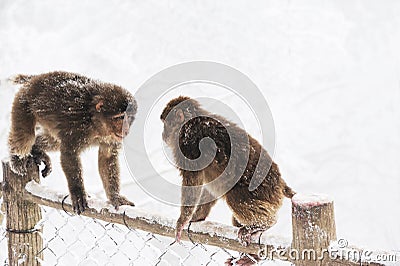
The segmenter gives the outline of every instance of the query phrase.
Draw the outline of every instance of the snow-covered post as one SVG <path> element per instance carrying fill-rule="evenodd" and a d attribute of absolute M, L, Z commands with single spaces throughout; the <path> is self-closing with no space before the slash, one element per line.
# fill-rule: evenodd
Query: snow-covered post
<path fill-rule="evenodd" d="M 36 225 L 42 219 L 41 210 L 38 204 L 28 201 L 23 198 L 26 183 L 32 180 L 39 182 L 39 175 L 38 168 L 34 163 L 28 167 L 28 174 L 21 176 L 14 173 L 11 169 L 8 161 L 2 161 L 3 171 L 3 189 L 4 201 L 6 208 L 6 218 L 7 220 L 6 227 L 8 238 L 8 251 L 9 265 L 40 265 L 43 258 L 43 253 L 41 252 L 43 248 L 43 242 L 41 234 L 42 228 L 37 228 Z"/>
<path fill-rule="evenodd" d="M 292 200 L 292 220 L 293 236 L 291 253 L 292 261 L 296 266 L 301 265 L 307 266 L 322 265 L 327 265 L 329 258 L 328 248 L 331 241 L 336 240 L 336 228 L 335 224 L 333 200 L 324 195 L 306 195 L 296 194 Z"/>

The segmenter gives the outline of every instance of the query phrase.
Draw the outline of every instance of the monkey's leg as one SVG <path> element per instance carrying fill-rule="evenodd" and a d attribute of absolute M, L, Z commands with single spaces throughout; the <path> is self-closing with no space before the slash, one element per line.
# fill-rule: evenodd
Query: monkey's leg
<path fill-rule="evenodd" d="M 176 230 L 176 241 L 179 242 L 181 238 L 182 231 L 184 227 L 192 218 L 193 213 L 196 208 L 197 204 L 199 201 L 202 192 L 200 187 L 194 188 L 192 186 L 201 186 L 203 183 L 203 174 L 198 172 L 182 171 L 182 176 L 181 201 L 181 207 L 180 216 L 177 221 Z"/>
<path fill-rule="evenodd" d="M 233 221 L 235 226 L 242 225 L 238 232 L 238 237 L 241 243 L 246 246 L 250 243 L 252 235 L 263 232 L 268 229 L 276 223 L 276 214 L 280 205 L 278 206 L 263 199 L 257 199 L 256 195 L 249 193 L 247 188 L 240 189 L 236 187 L 236 190 L 231 190 L 226 196 L 226 201 L 233 211 L 234 220 Z"/>
<path fill-rule="evenodd" d="M 71 147 L 66 147 L 66 145 L 62 143 L 61 148 L 61 165 L 67 179 L 69 190 L 74 211 L 78 214 L 82 213 L 88 206 L 87 202 L 86 193 L 84 187 L 82 175 L 82 168 L 79 153 Z"/>
<path fill-rule="evenodd" d="M 233 215 L 232 219 L 232 223 L 235 227 L 239 227 L 238 236 L 238 237 L 242 244 L 246 246 L 250 243 L 251 239 L 251 237 L 258 233 L 261 233 L 269 228 L 273 225 L 269 225 L 271 226 L 260 224 L 262 225 L 248 225 L 246 226 L 242 225 Z"/>
<path fill-rule="evenodd" d="M 51 161 L 49 157 L 46 153 L 46 151 L 55 151 L 60 149 L 60 142 L 58 141 L 48 133 L 43 133 L 45 134 L 39 135 L 36 138 L 35 143 L 32 148 L 31 153 L 33 157 L 36 164 L 40 165 L 42 161 L 45 165 L 45 167 L 41 172 L 43 177 L 45 177 L 50 174 L 52 170 Z"/>
<path fill-rule="evenodd" d="M 259 236 L 263 232 L 269 229 L 273 224 L 272 225 L 262 224 L 255 224 L 251 225 L 248 225 L 240 227 L 238 233 L 238 237 L 243 246 L 248 246 L 252 239 L 250 238 Z"/>
<path fill-rule="evenodd" d="M 23 101 L 22 96 L 17 95 L 14 101 L 11 116 L 12 123 L 8 141 L 9 145 L 10 152 L 11 158 L 11 167 L 13 171 L 19 174 L 26 174 L 27 168 L 27 164 L 29 161 L 29 155 L 31 148 L 34 143 L 35 139 L 35 126 L 36 122 L 35 118 L 33 114 L 29 109 L 26 103 Z"/>
<path fill-rule="evenodd" d="M 251 242 L 251 238 L 259 236 L 265 231 L 272 227 L 276 222 L 277 218 L 276 217 L 276 211 L 271 204 L 265 203 L 264 204 L 255 202 L 255 203 L 249 211 L 253 213 L 252 218 L 248 219 L 244 219 L 243 216 L 239 218 L 236 213 L 236 215 L 239 221 L 242 221 L 243 226 L 239 228 L 238 235 L 239 241 L 243 244 L 241 245 L 247 246 Z"/>
<path fill-rule="evenodd" d="M 212 207 L 216 204 L 216 200 L 213 200 L 209 202 L 204 204 L 198 205 L 192 216 L 191 221 L 190 219 L 191 222 L 202 221 L 206 219 L 210 212 Z M 210 192 L 203 188 L 202 191 L 200 198 L 201 199 L 210 199 L 210 201 L 213 197 Z"/>
<path fill-rule="evenodd" d="M 99 171 L 107 197 L 112 205 L 117 209 L 122 205 L 126 205 L 135 206 L 133 202 L 130 201 L 123 196 L 120 195 L 120 171 L 119 164 L 118 160 L 119 148 L 114 145 L 100 144 L 99 148 L 98 157 L 98 165 Z"/>

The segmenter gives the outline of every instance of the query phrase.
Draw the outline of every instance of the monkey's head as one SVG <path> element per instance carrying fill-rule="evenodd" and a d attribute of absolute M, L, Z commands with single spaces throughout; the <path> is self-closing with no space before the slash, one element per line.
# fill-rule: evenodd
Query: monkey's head
<path fill-rule="evenodd" d="M 199 103 L 195 100 L 185 96 L 179 96 L 168 103 L 161 114 L 160 118 L 164 124 L 164 129 L 162 135 L 163 139 L 167 145 L 172 146 L 175 144 L 172 142 L 178 138 L 175 138 L 183 124 L 190 119 L 197 116 L 197 114 L 199 111 L 200 107 Z"/>
<path fill-rule="evenodd" d="M 92 120 L 96 126 L 96 134 L 103 138 L 116 142 L 121 142 L 123 139 L 129 132 L 130 127 L 134 120 L 137 110 L 137 104 L 133 96 L 123 88 L 114 85 L 107 90 L 103 90 L 100 94 L 94 95 L 92 103 Z"/>

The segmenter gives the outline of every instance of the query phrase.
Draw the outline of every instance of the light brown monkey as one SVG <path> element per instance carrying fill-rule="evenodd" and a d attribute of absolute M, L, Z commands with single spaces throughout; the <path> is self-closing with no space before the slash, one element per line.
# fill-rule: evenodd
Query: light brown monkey
<path fill-rule="evenodd" d="M 242 129 L 233 123 L 220 116 L 212 114 L 201 108 L 198 102 L 188 97 L 181 96 L 170 101 L 165 108 L 160 117 L 164 124 L 163 139 L 173 151 L 175 160 L 182 177 L 182 186 L 201 186 L 213 181 L 223 173 L 230 159 L 234 165 L 238 165 L 237 169 L 233 168 L 240 176 L 236 184 L 223 196 L 233 213 L 232 221 L 234 226 L 240 227 L 239 232 L 239 238 L 244 245 L 248 244 L 252 234 L 266 230 L 275 224 L 278 210 L 282 204 L 284 197 L 290 198 L 295 194 L 281 177 L 278 167 L 259 143 Z M 212 197 L 220 191 L 219 185 L 215 184 L 196 192 L 182 188 L 181 201 L 182 201 L 181 212 L 176 227 L 176 240 L 180 241 L 182 229 L 189 222 L 205 220 L 217 200 Z M 197 170 L 203 162 L 195 160 L 200 157 L 200 141 L 204 138 L 211 138 L 215 144 L 215 156 L 212 162 L 201 170 Z M 258 163 L 264 172 L 262 184 L 252 191 L 249 190 L 249 184 Z M 231 143 L 239 150 L 249 150 L 248 158 L 244 157 L 246 153 L 233 155 Z M 187 206 L 186 202 L 197 202 L 205 198 L 211 199 L 203 204 L 195 204 Z M 207 146 L 201 151 L 207 153 Z M 188 165 L 196 170 L 187 169 Z M 241 169 L 239 165 L 245 165 Z M 187 159 L 193 160 L 188 163 Z"/>
<path fill-rule="evenodd" d="M 122 140 L 128 133 L 135 116 L 137 107 L 135 99 L 128 91 L 116 85 L 93 80 L 78 74 L 63 72 L 53 72 L 34 76 L 22 75 L 17 76 L 13 81 L 24 85 L 16 95 L 13 103 L 9 139 L 9 149 L 11 157 L 11 166 L 14 171 L 20 174 L 25 174 L 27 164 L 33 162 L 37 164 L 44 162 L 45 167 L 42 171 L 43 178 L 51 172 L 51 163 L 46 151 L 61 151 L 61 165 L 67 179 L 70 194 L 74 211 L 79 214 L 87 208 L 87 196 L 84 188 L 80 155 L 84 149 L 93 145 L 99 145 L 98 158 L 99 171 L 108 200 L 116 208 L 121 205 L 135 205 L 120 194 L 120 177 L 118 155 Z M 43 129 L 41 133 L 36 132 L 37 125 Z"/>

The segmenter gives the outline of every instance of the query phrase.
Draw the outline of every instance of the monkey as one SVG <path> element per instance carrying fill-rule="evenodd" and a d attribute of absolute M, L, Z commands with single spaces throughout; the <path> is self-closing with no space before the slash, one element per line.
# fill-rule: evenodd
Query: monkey
<path fill-rule="evenodd" d="M 229 160 L 233 160 L 233 170 L 239 173 L 238 181 L 222 196 L 233 213 L 232 222 L 234 226 L 239 227 L 238 234 L 239 241 L 245 246 L 249 244 L 252 235 L 267 230 L 276 223 L 277 213 L 282 204 L 285 197 L 292 198 L 295 193 L 285 182 L 282 178 L 277 164 L 273 161 L 264 148 L 244 130 L 235 124 L 220 116 L 209 112 L 202 108 L 198 101 L 185 96 L 180 96 L 169 101 L 162 113 L 160 118 L 164 125 L 162 136 L 163 140 L 172 150 L 175 162 L 182 178 L 181 199 L 181 206 L 180 215 L 176 224 L 175 241 L 179 242 L 183 228 L 187 223 L 205 220 L 218 199 L 212 195 L 217 195 L 219 190 L 218 183 L 207 187 L 204 185 L 214 180 L 223 173 L 228 164 Z M 207 153 L 210 147 L 206 145 L 201 152 L 199 146 L 202 138 L 211 138 L 214 142 L 216 152 L 212 161 L 203 168 L 199 167 L 202 162 L 197 160 L 202 152 Z M 249 191 L 250 180 L 254 173 L 258 163 L 260 163 L 263 175 L 263 181 L 255 190 Z M 231 144 L 240 150 L 248 149 L 249 154 L 247 159 L 242 153 L 234 155 Z M 202 186 L 202 191 L 194 192 L 183 187 Z M 211 200 L 198 204 L 203 197 L 207 197 Z M 235 169 L 236 165 L 240 165 L 243 161 L 247 162 L 239 169 Z M 196 204 L 188 205 L 187 202 L 195 202 Z"/>
<path fill-rule="evenodd" d="M 60 151 L 60 159 L 62 168 L 66 178 L 74 212 L 79 215 L 88 208 L 87 195 L 84 187 L 80 155 L 87 147 L 98 146 L 98 168 L 107 197 L 110 203 L 116 208 L 122 205 L 135 205 L 120 193 L 120 172 L 118 158 L 123 139 L 129 132 L 137 111 L 137 104 L 132 94 L 120 86 L 91 79 L 82 75 L 63 71 L 56 71 L 37 75 L 17 75 L 12 81 L 16 84 L 22 84 L 14 99 L 11 114 L 11 127 L 8 140 L 11 169 L 19 175 L 26 175 L 28 163 L 44 164 L 44 168 L 41 172 L 43 177 L 48 176 L 52 169 L 51 162 L 47 152 Z"/>

